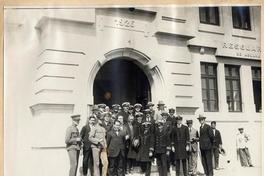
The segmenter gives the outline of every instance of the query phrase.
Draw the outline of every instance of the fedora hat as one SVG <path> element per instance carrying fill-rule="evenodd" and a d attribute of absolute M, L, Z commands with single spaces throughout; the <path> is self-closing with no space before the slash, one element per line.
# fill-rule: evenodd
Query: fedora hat
<path fill-rule="evenodd" d="M 159 103 L 157 104 L 158 106 L 161 105 L 165 105 L 165 103 L 161 100 L 157 102 Z"/>
<path fill-rule="evenodd" d="M 206 117 L 200 114 L 199 113 L 199 117 L 196 119 L 201 120 L 207 119 L 206 118 Z"/>

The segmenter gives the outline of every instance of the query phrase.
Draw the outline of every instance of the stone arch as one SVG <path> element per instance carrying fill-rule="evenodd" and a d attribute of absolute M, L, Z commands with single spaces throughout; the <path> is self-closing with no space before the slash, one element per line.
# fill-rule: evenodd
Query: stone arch
<path fill-rule="evenodd" d="M 93 91 L 94 81 L 98 72 L 100 69 L 105 63 L 114 59 L 118 59 L 123 58 L 131 61 L 141 68 L 142 70 L 146 75 L 149 81 L 151 89 L 151 98 L 154 103 L 156 103 L 161 99 L 165 98 L 162 92 L 164 92 L 164 82 L 163 77 L 160 71 L 158 66 L 156 65 L 154 60 L 149 57 L 145 54 L 139 51 L 132 48 L 118 48 L 105 53 L 103 58 L 99 58 L 95 63 L 92 68 L 89 75 L 88 82 L 88 91 L 89 89 L 88 96 L 90 99 L 89 104 L 93 104 L 94 97 L 93 96 Z"/>

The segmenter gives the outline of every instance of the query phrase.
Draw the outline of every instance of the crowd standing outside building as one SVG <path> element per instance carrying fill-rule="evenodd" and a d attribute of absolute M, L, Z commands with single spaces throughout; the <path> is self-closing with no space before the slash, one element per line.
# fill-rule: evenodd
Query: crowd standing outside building
<path fill-rule="evenodd" d="M 201 125 L 199 130 L 193 129 L 193 120 L 186 120 L 186 125 L 183 124 L 183 117 L 179 115 L 174 116 L 175 110 L 171 107 L 167 113 L 164 102 L 160 100 L 157 106 L 159 110 L 154 111 L 154 104 L 150 102 L 146 105 L 146 109 L 143 109 L 141 104 L 136 104 L 132 107 L 129 102 L 124 102 L 121 110 L 119 105 L 113 104 L 110 111 L 105 104 L 94 105 L 92 112 L 88 119 L 87 123 L 82 129 L 80 135 L 77 127 L 80 120 L 80 115 L 72 115 L 72 125 L 66 131 L 66 136 L 65 141 L 70 160 L 70 167 L 69 176 L 76 176 L 78 165 L 78 159 L 81 148 L 83 152 L 82 175 L 87 176 L 89 172 L 93 176 L 105 175 L 113 176 L 117 175 L 122 176 L 133 173 L 134 168 L 139 168 L 139 172 L 147 176 L 151 175 L 152 162 L 156 160 L 159 176 L 165 176 L 170 175 L 170 166 L 175 166 L 176 175 L 179 176 L 182 170 L 184 176 L 195 176 L 198 174 L 197 170 L 198 154 L 200 151 L 202 164 L 205 176 L 214 176 L 213 169 L 219 169 L 219 154 L 223 151 L 222 140 L 220 131 L 216 129 L 216 122 L 212 121 L 210 126 L 205 121 L 206 117 L 201 115 L 197 118 Z M 237 134 L 237 150 L 243 167 L 252 166 L 250 155 L 246 144 L 250 137 L 244 133 L 243 128 L 239 128 L 239 134 Z"/>

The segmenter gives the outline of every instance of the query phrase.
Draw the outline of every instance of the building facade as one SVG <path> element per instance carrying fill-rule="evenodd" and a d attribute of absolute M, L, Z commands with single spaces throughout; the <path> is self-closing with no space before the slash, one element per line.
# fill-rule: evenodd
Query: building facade
<path fill-rule="evenodd" d="M 63 176 L 67 175 L 69 163 L 64 142 L 65 130 L 71 123 L 70 115 L 74 113 L 81 114 L 83 126 L 93 104 L 104 102 L 108 104 L 119 103 L 126 100 L 132 103 L 152 101 L 156 104 L 159 100 L 163 100 L 168 108 L 175 108 L 177 114 L 183 114 L 184 120 L 193 119 L 198 129 L 199 125 L 196 119 L 199 114 L 204 114 L 209 122 L 213 120 L 217 122 L 217 127 L 222 133 L 223 145 L 232 161 L 236 161 L 235 139 L 238 127 L 243 127 L 252 136 L 251 143 L 253 163 L 257 166 L 261 167 L 261 70 L 260 27 L 261 10 L 258 6 L 242 7 L 220 6 L 222 7 L 192 7 L 116 8 L 30 9 L 5 9 L 5 80 L 13 80 L 5 82 L 5 135 L 5 148 L 7 155 L 6 172 L 10 175 L 34 175 L 43 176 L 54 175 Z M 11 166 L 15 166 L 17 170 L 10 170 Z"/>

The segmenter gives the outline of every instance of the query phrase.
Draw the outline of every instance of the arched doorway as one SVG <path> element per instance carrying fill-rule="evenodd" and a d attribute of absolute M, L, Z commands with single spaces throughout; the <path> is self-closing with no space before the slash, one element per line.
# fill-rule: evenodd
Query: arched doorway
<path fill-rule="evenodd" d="M 151 101 L 151 90 L 149 81 L 146 75 L 142 69 L 133 61 L 128 58 L 119 58 L 117 59 L 113 59 L 105 63 L 100 69 L 96 75 L 94 82 L 93 88 L 94 102 L 95 104 L 102 103 L 109 105 L 116 103 L 120 104 L 126 101 L 130 102 L 131 104 L 140 103 L 144 105 L 149 101 Z"/>

